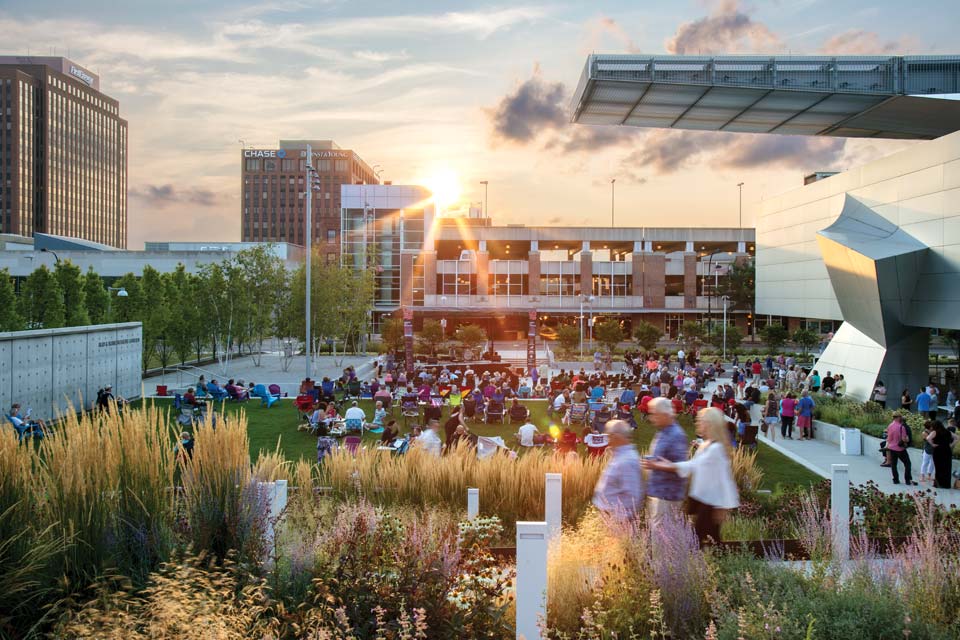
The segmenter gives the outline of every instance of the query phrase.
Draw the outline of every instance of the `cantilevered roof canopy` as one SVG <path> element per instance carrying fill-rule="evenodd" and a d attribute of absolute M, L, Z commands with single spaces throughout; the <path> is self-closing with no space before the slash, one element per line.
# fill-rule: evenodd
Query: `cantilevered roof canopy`
<path fill-rule="evenodd" d="M 766 57 L 744 56 L 706 57 L 590 54 L 572 101 L 574 123 L 759 133 L 919 139 L 933 139 L 960 129 L 960 101 L 926 96 L 960 93 L 960 56 L 920 56 Z"/>

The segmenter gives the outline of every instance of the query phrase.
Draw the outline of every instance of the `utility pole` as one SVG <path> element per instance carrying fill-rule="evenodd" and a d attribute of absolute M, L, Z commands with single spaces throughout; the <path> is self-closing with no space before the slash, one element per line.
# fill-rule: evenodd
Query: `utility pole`
<path fill-rule="evenodd" d="M 306 148 L 306 189 L 305 204 L 306 208 L 305 217 L 306 224 L 305 237 L 306 251 L 305 256 L 305 324 L 306 360 L 305 364 L 306 370 L 306 377 L 310 378 L 312 374 L 311 310 L 312 258 L 312 198 L 314 170 L 312 163 L 312 147 L 308 144 Z"/>
<path fill-rule="evenodd" d="M 611 227 L 615 226 L 614 210 L 615 198 L 615 183 L 616 179 L 612 178 L 610 182 L 611 186 Z"/>
<path fill-rule="evenodd" d="M 488 191 L 489 181 L 485 180 L 480 182 L 480 184 L 484 185 L 485 190 L 484 197 L 484 204 L 483 209 L 484 217 L 489 217 L 488 204 Z"/>

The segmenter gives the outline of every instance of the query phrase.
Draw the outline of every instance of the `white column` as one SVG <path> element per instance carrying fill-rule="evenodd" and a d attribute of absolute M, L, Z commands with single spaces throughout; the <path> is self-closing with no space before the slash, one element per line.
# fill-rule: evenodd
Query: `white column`
<path fill-rule="evenodd" d="M 546 619 L 547 561 L 548 543 L 546 522 L 516 522 L 516 640 L 542 640 L 540 621 Z"/>
<path fill-rule="evenodd" d="M 695 251 L 694 243 L 691 241 L 687 241 L 685 244 L 685 252 L 691 252 Z"/>
<path fill-rule="evenodd" d="M 548 529 L 548 537 L 551 542 L 559 535 L 562 525 L 562 474 L 558 473 L 545 473 L 545 519 Z"/>
<path fill-rule="evenodd" d="M 288 499 L 288 480 L 278 480 L 274 482 L 264 482 L 258 483 L 259 489 L 267 502 L 268 516 L 264 535 L 266 544 L 268 562 L 272 562 L 275 538 L 275 525 L 286 507 Z"/>
<path fill-rule="evenodd" d="M 539 250 L 539 246 L 538 240 L 531 240 L 530 243 L 530 247 L 529 251 L 537 251 Z"/>
<path fill-rule="evenodd" d="M 467 517 L 471 520 L 476 518 L 479 514 L 479 488 L 467 488 Z"/>
<path fill-rule="evenodd" d="M 849 467 L 845 464 L 833 464 L 831 475 L 831 514 L 832 544 L 834 560 L 841 562 L 849 560 L 849 531 L 850 509 L 849 482 Z"/>
<path fill-rule="evenodd" d="M 741 241 L 737 243 L 737 253 L 746 253 L 746 242 L 742 241 Z"/>

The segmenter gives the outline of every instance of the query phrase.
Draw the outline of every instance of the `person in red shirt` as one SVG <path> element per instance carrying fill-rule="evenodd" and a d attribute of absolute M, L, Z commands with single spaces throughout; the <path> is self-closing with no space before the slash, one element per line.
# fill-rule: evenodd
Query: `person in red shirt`
<path fill-rule="evenodd" d="M 751 366 L 751 371 L 753 375 L 753 386 L 759 386 L 763 369 L 762 365 L 758 359 L 754 359 L 754 360 Z"/>

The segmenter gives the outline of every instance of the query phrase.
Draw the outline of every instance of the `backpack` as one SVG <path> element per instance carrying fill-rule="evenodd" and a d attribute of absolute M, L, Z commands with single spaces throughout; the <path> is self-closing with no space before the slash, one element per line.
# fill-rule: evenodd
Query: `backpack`
<path fill-rule="evenodd" d="M 912 444 L 912 430 L 905 420 L 902 425 L 906 434 L 908 442 L 904 446 L 908 449 Z"/>

